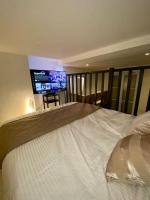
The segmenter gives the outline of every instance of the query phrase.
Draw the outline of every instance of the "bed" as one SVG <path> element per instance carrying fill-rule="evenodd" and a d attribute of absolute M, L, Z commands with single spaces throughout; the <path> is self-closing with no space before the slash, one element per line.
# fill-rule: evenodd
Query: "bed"
<path fill-rule="evenodd" d="M 94 112 L 80 119 L 75 120 L 48 133 L 34 139 L 10 151 L 4 158 L 2 168 L 3 190 L 3 200 L 61 200 L 142 200 L 146 200 L 150 199 L 150 187 L 142 187 L 112 182 L 108 184 L 105 177 L 105 171 L 108 159 L 114 147 L 119 140 L 121 138 L 127 135 L 130 126 L 134 117 L 134 116 L 111 110 L 105 109 L 99 109 Z"/>

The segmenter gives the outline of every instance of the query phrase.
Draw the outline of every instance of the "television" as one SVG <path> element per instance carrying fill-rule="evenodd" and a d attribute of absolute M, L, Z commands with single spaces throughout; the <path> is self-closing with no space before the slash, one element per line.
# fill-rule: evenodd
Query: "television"
<path fill-rule="evenodd" d="M 43 94 L 52 91 L 62 90 L 66 89 L 66 73 L 63 71 L 44 70 L 30 70 L 32 85 L 33 89 L 33 93 L 36 94 Z"/>

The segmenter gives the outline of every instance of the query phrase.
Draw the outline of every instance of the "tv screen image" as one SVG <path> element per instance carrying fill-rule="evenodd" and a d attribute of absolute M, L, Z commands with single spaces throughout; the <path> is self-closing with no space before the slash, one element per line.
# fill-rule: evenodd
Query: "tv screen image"
<path fill-rule="evenodd" d="M 41 70 L 30 70 L 32 83 L 34 95 L 35 94 L 45 93 L 47 91 L 62 89 L 65 89 L 66 87 L 66 73 L 63 71 Z"/>
<path fill-rule="evenodd" d="M 36 91 L 41 91 L 42 90 L 41 85 L 41 83 L 35 83 L 36 89 Z"/>

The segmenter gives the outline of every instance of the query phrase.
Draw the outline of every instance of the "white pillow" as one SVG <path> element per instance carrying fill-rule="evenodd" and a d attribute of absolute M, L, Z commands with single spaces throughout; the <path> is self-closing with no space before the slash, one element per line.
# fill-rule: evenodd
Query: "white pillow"
<path fill-rule="evenodd" d="M 133 121 L 129 131 L 130 134 L 150 134 L 150 111 L 146 112 L 136 117 Z"/>

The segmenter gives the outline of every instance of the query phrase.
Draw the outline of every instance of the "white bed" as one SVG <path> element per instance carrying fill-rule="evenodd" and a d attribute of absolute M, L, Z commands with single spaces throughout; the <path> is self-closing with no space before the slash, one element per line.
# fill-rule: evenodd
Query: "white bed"
<path fill-rule="evenodd" d="M 27 143 L 11 151 L 6 157 L 3 163 L 2 171 L 3 185 L 3 200 L 136 200 L 146 200 L 150 199 L 150 187 L 144 187 L 129 185 L 114 183 L 107 183 L 105 177 L 105 170 L 108 159 L 114 147 L 120 138 L 126 135 L 133 119 L 133 116 L 110 110 L 105 109 L 101 109 L 83 118 L 73 122 Z"/>

